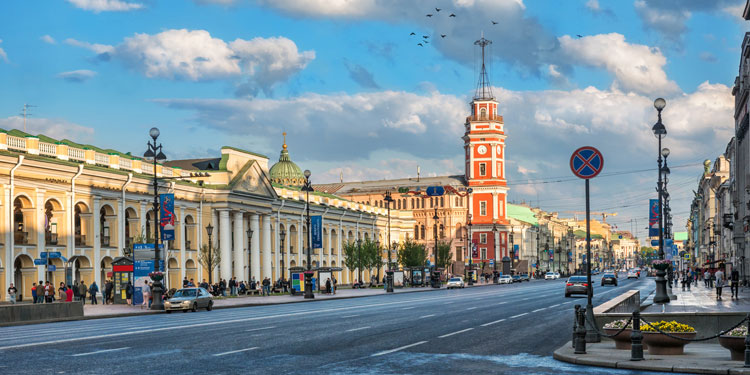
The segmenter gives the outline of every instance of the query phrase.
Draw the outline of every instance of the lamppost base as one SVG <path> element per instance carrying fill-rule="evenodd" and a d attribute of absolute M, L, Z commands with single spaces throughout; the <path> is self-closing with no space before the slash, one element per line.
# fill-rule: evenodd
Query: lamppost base
<path fill-rule="evenodd" d="M 392 293 L 394 292 L 393 287 L 393 271 L 386 271 L 386 284 L 387 282 L 386 289 L 386 293 Z"/>
<path fill-rule="evenodd" d="M 163 289 L 161 279 L 153 281 L 151 292 L 152 292 L 152 303 L 150 309 L 153 310 L 164 310 L 163 297 L 162 298 L 163 293 Z"/>
<path fill-rule="evenodd" d="M 663 270 L 657 270 L 655 283 L 656 283 L 655 295 L 653 299 L 653 303 L 658 304 L 664 304 L 670 302 L 670 298 L 667 293 L 666 286 L 667 281 L 665 278 L 666 272 Z"/>
<path fill-rule="evenodd" d="M 305 284 L 304 299 L 315 299 L 314 294 L 312 280 L 313 272 L 307 271 L 309 272 L 305 272 L 304 276 L 305 280 Z"/>
<path fill-rule="evenodd" d="M 595 318 L 593 312 L 593 305 L 587 305 L 585 316 L 585 330 L 586 328 L 585 341 L 587 343 L 596 343 L 601 342 L 601 337 L 597 329 L 598 328 L 594 326 L 595 322 Z"/>

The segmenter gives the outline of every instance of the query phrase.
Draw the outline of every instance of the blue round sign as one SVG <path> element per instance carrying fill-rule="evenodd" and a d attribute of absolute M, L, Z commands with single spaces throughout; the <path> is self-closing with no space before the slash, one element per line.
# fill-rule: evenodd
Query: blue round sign
<path fill-rule="evenodd" d="M 573 173 L 578 177 L 584 179 L 589 179 L 598 175 L 603 168 L 604 163 L 602 153 L 595 148 L 590 146 L 585 146 L 576 150 L 572 155 L 570 161 L 570 166 Z"/>

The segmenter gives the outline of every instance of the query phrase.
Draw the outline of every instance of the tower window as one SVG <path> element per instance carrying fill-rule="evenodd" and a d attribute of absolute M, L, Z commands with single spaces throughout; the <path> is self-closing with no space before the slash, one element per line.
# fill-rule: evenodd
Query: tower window
<path fill-rule="evenodd" d="M 487 249 L 485 248 L 481 248 L 481 259 L 487 259 Z"/>
<path fill-rule="evenodd" d="M 481 176 L 485 176 L 486 174 L 486 163 L 480 163 L 479 166 L 479 175 Z"/>
<path fill-rule="evenodd" d="M 487 113 L 487 112 L 486 108 L 481 108 L 480 111 L 480 118 L 482 119 L 486 119 Z"/>
<path fill-rule="evenodd" d="M 480 243 L 482 244 L 486 244 L 487 242 L 487 234 L 485 233 L 480 233 Z"/>
<path fill-rule="evenodd" d="M 487 202 L 485 201 L 480 201 L 480 216 L 486 216 L 487 214 Z"/>

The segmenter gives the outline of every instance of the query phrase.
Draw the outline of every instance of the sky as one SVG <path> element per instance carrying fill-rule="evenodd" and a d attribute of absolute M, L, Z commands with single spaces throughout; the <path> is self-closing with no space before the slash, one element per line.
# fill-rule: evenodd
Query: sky
<path fill-rule="evenodd" d="M 683 231 L 704 159 L 715 159 L 724 152 L 734 130 L 732 86 L 738 71 L 741 43 L 749 24 L 741 18 L 744 0 L 448 0 L 51 0 L 41 4 L 23 0 L 6 0 L 0 6 L 0 129 L 23 128 L 22 107 L 29 103 L 28 132 L 142 154 L 151 126 L 160 127 L 163 149 L 170 159 L 216 157 L 224 145 L 255 151 L 277 161 L 285 130 L 291 158 L 303 169 L 311 169 L 313 183 L 352 181 L 415 177 L 419 166 L 422 176 L 463 174 L 463 127 L 476 86 L 481 53 L 473 42 L 483 36 L 493 42 L 487 49 L 487 65 L 508 138 L 506 160 L 510 202 L 529 203 L 568 218 L 584 210 L 584 183 L 569 172 L 570 153 L 584 145 L 597 147 L 605 157 L 604 172 L 591 181 L 591 211 L 617 213 L 606 220 L 620 230 L 632 230 L 645 238 L 649 198 L 655 198 L 657 142 L 650 129 L 657 117 L 652 101 L 661 96 L 668 102 L 662 114 L 668 133 L 662 145 L 671 149 L 669 186 L 675 231 Z"/>

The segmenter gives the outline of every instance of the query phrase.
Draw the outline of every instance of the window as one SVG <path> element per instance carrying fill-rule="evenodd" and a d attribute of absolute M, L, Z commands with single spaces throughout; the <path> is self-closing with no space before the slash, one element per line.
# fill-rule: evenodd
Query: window
<path fill-rule="evenodd" d="M 421 239 L 424 239 L 425 237 L 425 226 L 423 225 L 421 226 L 420 235 Z"/>
<path fill-rule="evenodd" d="M 464 248 L 461 246 L 457 246 L 456 249 L 457 259 L 458 257 L 457 262 L 462 262 L 464 257 L 466 257 Z"/>
<path fill-rule="evenodd" d="M 487 234 L 485 233 L 480 233 L 480 243 L 482 244 L 486 244 L 487 242 Z"/>
<path fill-rule="evenodd" d="M 430 208 L 434 208 L 434 198 L 430 198 Z"/>
<path fill-rule="evenodd" d="M 444 198 L 442 195 L 440 198 L 440 207 L 445 207 L 444 202 Z"/>
<path fill-rule="evenodd" d="M 401 208 L 401 202 L 399 199 L 397 202 L 397 206 L 400 211 Z"/>
<path fill-rule="evenodd" d="M 486 216 L 487 214 L 487 202 L 485 201 L 480 201 L 480 216 Z"/>
<path fill-rule="evenodd" d="M 445 235 L 444 226 L 442 223 L 440 226 L 440 239 L 445 238 Z"/>
<path fill-rule="evenodd" d="M 480 163 L 479 166 L 479 175 L 481 176 L 485 176 L 486 174 L 486 163 Z"/>
<path fill-rule="evenodd" d="M 487 259 L 487 249 L 485 248 L 481 248 L 481 259 Z"/>
<path fill-rule="evenodd" d="M 455 205 L 456 207 L 460 207 L 460 199 L 461 198 L 457 197 L 455 199 Z"/>
<path fill-rule="evenodd" d="M 415 205 L 414 198 L 411 198 L 411 203 L 410 201 L 411 207 L 413 210 L 415 207 Z"/>
<path fill-rule="evenodd" d="M 414 230 L 414 235 L 415 239 L 419 240 L 419 226 L 417 225 L 415 225 Z"/>
<path fill-rule="evenodd" d="M 486 108 L 481 108 L 480 111 L 480 118 L 482 119 L 486 119 L 486 116 L 487 112 Z"/>
<path fill-rule="evenodd" d="M 405 197 L 402 201 L 402 205 L 404 210 L 407 209 L 407 200 Z"/>

